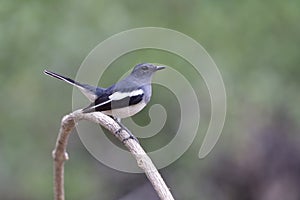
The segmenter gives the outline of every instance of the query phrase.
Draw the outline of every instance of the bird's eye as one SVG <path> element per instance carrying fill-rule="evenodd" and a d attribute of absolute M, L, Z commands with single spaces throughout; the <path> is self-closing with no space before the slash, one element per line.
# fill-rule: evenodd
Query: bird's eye
<path fill-rule="evenodd" d="M 149 68 L 146 66 L 142 66 L 143 71 L 144 70 L 147 70 Z"/>

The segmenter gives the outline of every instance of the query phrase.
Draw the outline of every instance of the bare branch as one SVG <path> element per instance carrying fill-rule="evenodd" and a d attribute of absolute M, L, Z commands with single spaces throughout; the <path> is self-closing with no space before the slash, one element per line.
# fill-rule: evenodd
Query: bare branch
<path fill-rule="evenodd" d="M 138 165 L 145 173 L 148 178 L 152 184 L 160 199 L 165 200 L 172 200 L 174 199 L 169 189 L 151 160 L 140 145 L 139 143 L 132 139 L 128 140 L 123 140 L 129 137 L 129 133 L 125 131 L 127 130 L 121 129 L 120 125 L 111 118 L 105 115 L 100 112 L 88 113 L 82 113 L 80 109 L 63 117 L 61 122 L 61 126 L 54 151 L 53 150 L 54 168 L 54 194 L 55 200 L 64 200 L 64 162 L 69 159 L 66 150 L 69 135 L 75 126 L 75 123 L 81 120 L 87 120 L 99 124 L 108 130 L 121 141 L 123 141 L 124 141 L 124 144 L 136 160 Z"/>

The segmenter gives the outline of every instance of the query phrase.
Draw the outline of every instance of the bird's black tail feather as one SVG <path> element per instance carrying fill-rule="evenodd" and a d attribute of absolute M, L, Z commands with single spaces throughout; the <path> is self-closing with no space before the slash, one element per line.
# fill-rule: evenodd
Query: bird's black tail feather
<path fill-rule="evenodd" d="M 72 79 L 58 74 L 47 70 L 44 70 L 44 72 L 45 74 L 58 79 L 61 80 L 62 80 L 69 83 L 70 84 L 77 86 L 80 86 L 81 88 L 81 84 L 77 82 Z"/>
<path fill-rule="evenodd" d="M 82 84 L 72 79 L 61 75 L 47 70 L 44 70 L 44 72 L 45 74 L 58 79 L 66 82 L 74 86 L 75 86 L 80 89 L 83 94 L 92 102 L 95 101 L 95 100 L 100 93 L 105 89 L 102 88 L 91 86 L 87 84 Z"/>

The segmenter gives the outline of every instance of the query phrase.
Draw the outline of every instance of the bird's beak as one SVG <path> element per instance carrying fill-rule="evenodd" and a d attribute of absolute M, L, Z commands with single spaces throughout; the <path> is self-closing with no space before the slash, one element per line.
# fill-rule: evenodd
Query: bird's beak
<path fill-rule="evenodd" d="M 159 70 L 165 69 L 167 67 L 163 66 L 156 66 L 156 71 Z"/>

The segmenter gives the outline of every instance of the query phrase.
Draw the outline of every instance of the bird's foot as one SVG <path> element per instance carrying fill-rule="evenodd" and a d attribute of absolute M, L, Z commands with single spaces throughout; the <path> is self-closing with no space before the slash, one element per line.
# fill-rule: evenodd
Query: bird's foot
<path fill-rule="evenodd" d="M 138 144 L 139 142 L 140 141 L 136 138 L 138 137 L 136 137 L 132 134 L 129 132 L 129 136 L 128 137 L 123 139 L 122 142 L 123 143 L 125 143 L 127 140 L 132 139 L 136 141 Z"/>
<path fill-rule="evenodd" d="M 127 127 L 125 127 L 120 121 L 114 120 L 120 125 L 120 129 L 115 132 L 116 135 L 120 134 L 121 131 L 124 130 L 130 135 L 128 137 L 123 139 L 122 142 L 123 143 L 128 140 L 131 139 L 135 140 L 138 144 L 139 142 L 139 140 L 129 131 Z"/>

